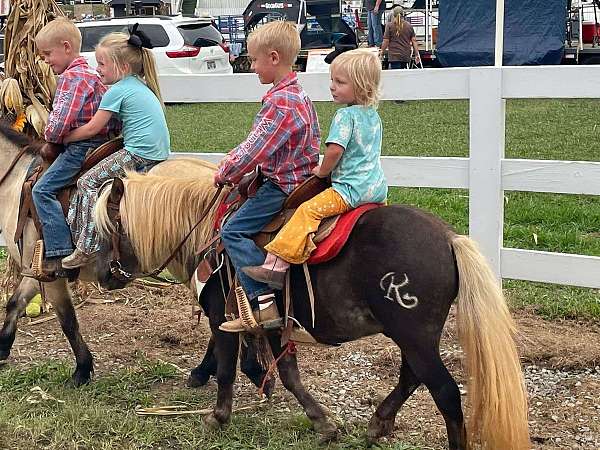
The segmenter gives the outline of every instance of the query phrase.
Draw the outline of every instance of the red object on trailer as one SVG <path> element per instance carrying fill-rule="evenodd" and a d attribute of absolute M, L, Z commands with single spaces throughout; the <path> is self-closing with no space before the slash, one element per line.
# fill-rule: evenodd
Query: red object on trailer
<path fill-rule="evenodd" d="M 591 22 L 584 22 L 582 25 L 582 37 L 583 43 L 594 43 L 600 41 L 600 24 Z"/>

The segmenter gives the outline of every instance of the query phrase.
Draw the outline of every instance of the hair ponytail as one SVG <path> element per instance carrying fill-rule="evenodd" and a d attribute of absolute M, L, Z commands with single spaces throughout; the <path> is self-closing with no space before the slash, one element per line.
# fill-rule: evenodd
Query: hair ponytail
<path fill-rule="evenodd" d="M 148 87 L 156 96 L 164 109 L 164 103 L 162 97 L 158 80 L 158 76 L 156 67 L 156 63 L 153 55 L 150 50 L 146 48 L 142 48 L 142 75 Z"/>
<path fill-rule="evenodd" d="M 393 17 L 393 21 L 396 27 L 395 28 L 396 36 L 399 36 L 404 24 L 403 17 L 403 11 L 402 7 L 398 6 L 395 6 L 392 11 Z"/>

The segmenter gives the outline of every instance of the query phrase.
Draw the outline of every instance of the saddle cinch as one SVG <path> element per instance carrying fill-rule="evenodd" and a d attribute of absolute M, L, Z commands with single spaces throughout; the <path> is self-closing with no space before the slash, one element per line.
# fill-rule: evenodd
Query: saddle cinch
<path fill-rule="evenodd" d="M 236 188 L 229 193 L 218 208 L 215 223 L 215 236 L 200 252 L 202 259 L 194 275 L 198 297 L 207 280 L 216 272 L 225 267 L 223 271 L 229 279 L 230 290 L 226 300 L 226 316 L 239 315 L 238 304 L 235 293 L 237 281 L 231 275 L 231 269 L 218 233 L 230 216 L 249 198 L 253 197 L 263 182 L 263 177 L 258 168 L 257 171 L 245 176 Z M 343 246 L 353 226 L 361 215 L 368 210 L 381 205 L 369 204 L 344 214 L 327 218 L 322 221 L 313 239 L 318 248 L 303 266 L 314 326 L 314 295 L 307 265 L 324 262 L 336 256 Z M 330 180 L 312 176 L 305 181 L 292 192 L 285 201 L 281 212 L 254 237 L 255 244 L 262 248 L 270 242 L 281 228 L 288 222 L 297 208 L 303 203 L 331 186 Z M 282 343 L 287 343 L 292 333 L 293 321 L 289 319 L 293 312 L 288 271 L 284 288 L 284 311 Z M 342 235 L 332 235 L 339 221 L 344 230 Z M 315 339 L 309 339 L 306 343 L 316 343 Z"/>
<path fill-rule="evenodd" d="M 35 206 L 33 202 L 32 193 L 33 187 L 47 169 L 63 150 L 63 146 L 58 144 L 44 143 L 38 150 L 40 158 L 36 160 L 30 169 L 21 191 L 21 196 L 18 219 L 14 237 L 14 242 L 19 243 L 23 236 L 23 232 L 28 218 L 32 218 L 39 234 L 41 237 L 41 226 Z M 85 159 L 80 171 L 70 184 L 61 191 L 58 197 L 65 215 L 67 214 L 71 195 L 73 191 L 76 187 L 77 181 L 82 175 L 102 160 L 123 148 L 123 141 L 122 137 L 118 137 L 107 142 L 95 149 L 89 152 Z"/>

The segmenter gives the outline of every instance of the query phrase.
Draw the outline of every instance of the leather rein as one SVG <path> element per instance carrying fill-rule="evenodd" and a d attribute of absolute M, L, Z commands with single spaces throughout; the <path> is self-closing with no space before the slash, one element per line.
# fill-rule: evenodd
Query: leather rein
<path fill-rule="evenodd" d="M 120 243 L 123 230 L 120 212 L 120 201 L 114 202 L 109 199 L 107 203 L 107 207 L 110 219 L 114 226 L 111 234 L 112 248 L 112 258 L 109 264 L 111 275 L 123 282 L 128 283 L 138 278 L 150 277 L 162 282 L 174 285 L 184 283 L 181 281 L 172 281 L 159 276 L 160 274 L 175 257 L 194 231 L 210 212 L 222 191 L 223 186 L 220 186 L 215 193 L 207 206 L 198 220 L 164 262 L 157 268 L 149 272 L 137 273 L 131 273 L 126 271 L 122 268 Z"/>

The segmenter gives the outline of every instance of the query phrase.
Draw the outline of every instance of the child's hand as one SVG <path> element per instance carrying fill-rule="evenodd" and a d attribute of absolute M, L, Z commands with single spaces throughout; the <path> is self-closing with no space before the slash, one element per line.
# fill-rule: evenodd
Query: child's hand
<path fill-rule="evenodd" d="M 322 175 L 320 172 L 321 167 L 322 166 L 318 165 L 312 170 L 312 173 L 316 176 L 320 178 L 325 178 L 328 176 L 326 175 Z"/>
<path fill-rule="evenodd" d="M 219 187 L 223 186 L 225 183 L 222 181 L 217 172 L 214 176 L 213 181 L 214 186 L 218 188 Z"/>

